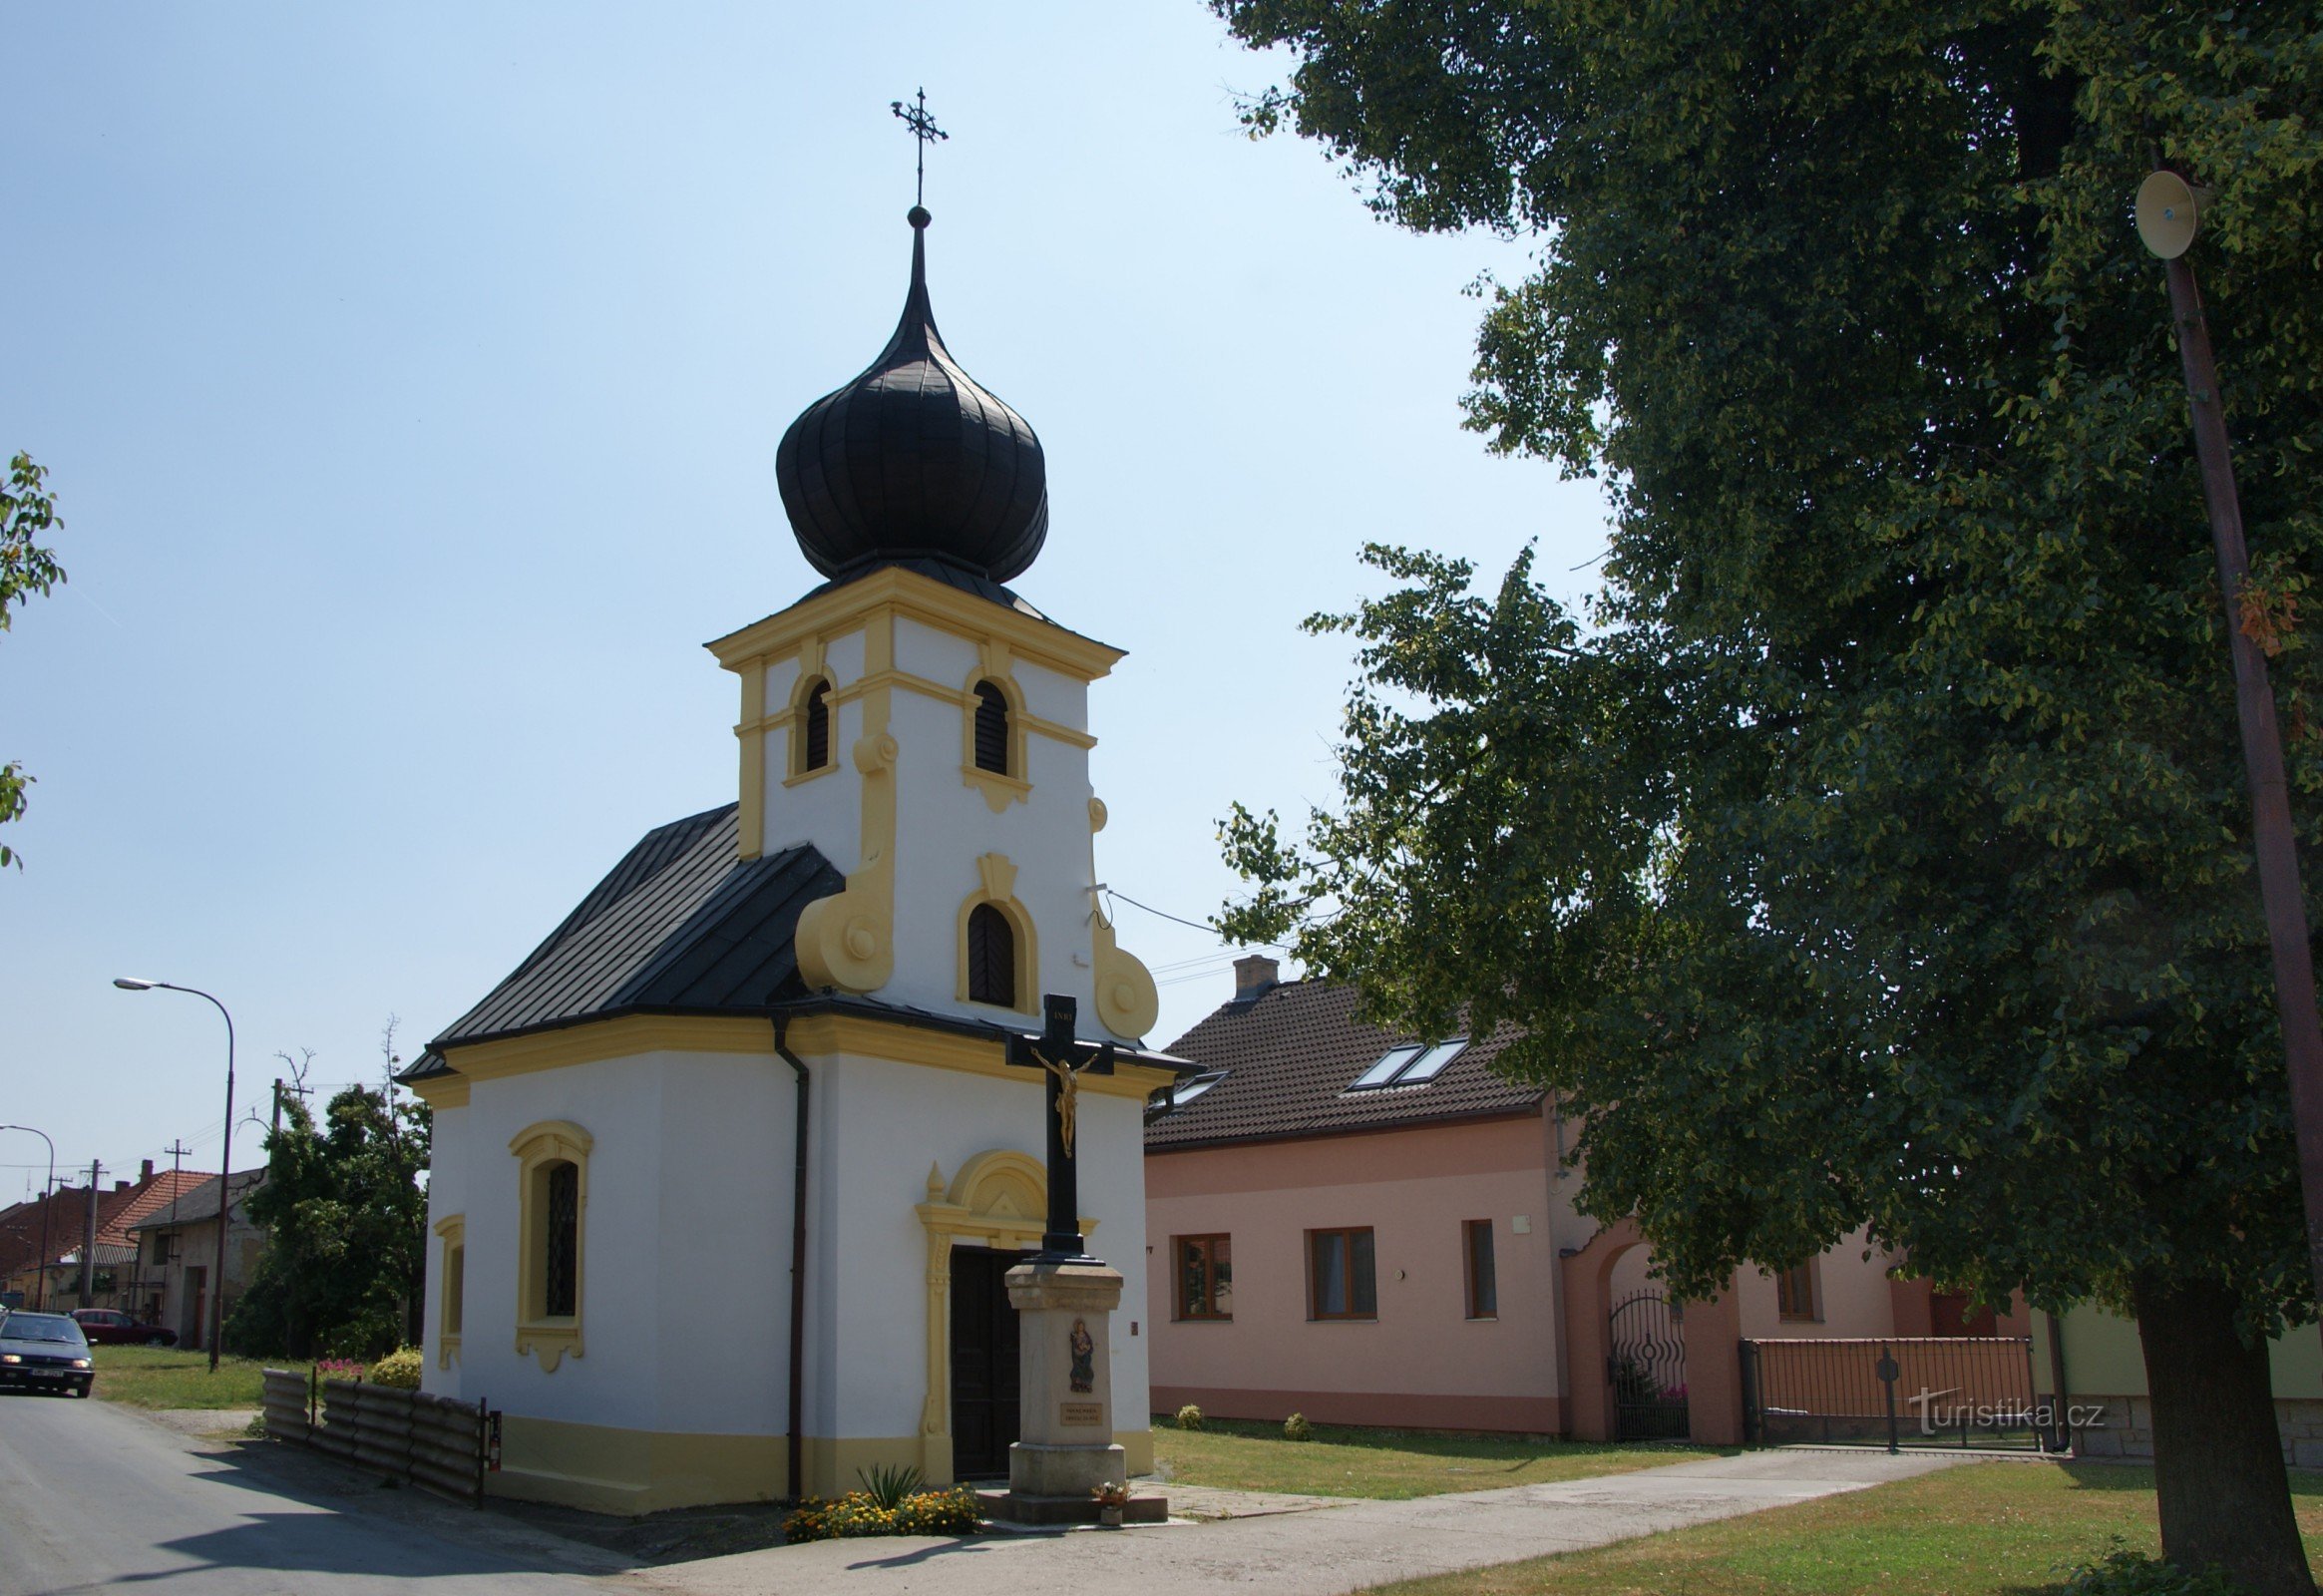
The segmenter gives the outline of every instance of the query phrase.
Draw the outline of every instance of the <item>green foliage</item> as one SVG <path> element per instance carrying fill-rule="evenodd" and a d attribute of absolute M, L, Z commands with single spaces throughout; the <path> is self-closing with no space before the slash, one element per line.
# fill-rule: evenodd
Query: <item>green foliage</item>
<path fill-rule="evenodd" d="M 1181 1406 L 1175 1414 L 1175 1423 L 1181 1430 L 1199 1430 L 1203 1428 L 1205 1420 L 1202 1409 L 1198 1404 L 1188 1403 Z"/>
<path fill-rule="evenodd" d="M 1302 1412 L 1294 1411 L 1285 1420 L 1283 1426 L 1284 1438 L 1289 1441 L 1302 1442 L 1312 1439 L 1313 1435 L 1312 1425 Z"/>
<path fill-rule="evenodd" d="M 13 628 L 12 610 L 29 596 L 45 596 L 68 579 L 53 552 L 36 540 L 63 524 L 56 515 L 53 496 L 45 488 L 46 471 L 21 451 L 10 460 L 8 484 L 0 493 L 0 632 Z M 19 819 L 28 805 L 27 789 L 33 781 L 17 760 L 0 763 L 0 825 Z M 0 842 L 0 867 L 22 863 L 19 855 Z"/>
<path fill-rule="evenodd" d="M 2116 1544 L 2118 1548 L 2101 1559 L 2070 1570 L 2061 1596 L 2237 1596 L 2240 1588 L 2215 1568 L 2191 1574 L 2159 1558 L 2130 1551 Z"/>
<path fill-rule="evenodd" d="M 371 1364 L 363 1377 L 368 1384 L 396 1389 L 416 1391 L 420 1389 L 424 1367 L 421 1350 L 413 1347 L 402 1347 Z"/>
<path fill-rule="evenodd" d="M 302 1359 L 328 1354 L 368 1360 L 380 1357 L 408 1341 L 424 1282 L 426 1199 L 417 1177 L 429 1165 L 430 1115 L 424 1103 L 392 1100 L 388 1090 L 348 1086 L 329 1101 L 320 1127 L 295 1096 L 285 1101 L 281 1128 L 267 1137 L 268 1176 L 247 1201 L 251 1219 L 269 1233 L 255 1276 L 227 1321 L 228 1344 L 251 1354 Z"/>
<path fill-rule="evenodd" d="M 858 1469 L 858 1476 L 864 1486 L 863 1494 L 868 1495 L 877 1506 L 892 1511 L 920 1489 L 923 1477 L 921 1470 L 914 1465 L 874 1465 L 870 1470 Z"/>
<path fill-rule="evenodd" d="M 980 1528 L 980 1506 L 973 1491 L 964 1485 L 943 1490 L 911 1493 L 892 1504 L 882 1504 L 871 1491 L 856 1491 L 836 1500 L 808 1499 L 783 1520 L 784 1542 L 794 1544 L 823 1539 L 894 1535 L 971 1535 Z"/>

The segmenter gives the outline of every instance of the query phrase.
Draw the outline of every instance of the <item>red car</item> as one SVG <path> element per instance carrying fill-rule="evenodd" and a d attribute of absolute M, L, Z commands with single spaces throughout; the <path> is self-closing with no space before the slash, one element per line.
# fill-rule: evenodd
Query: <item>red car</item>
<path fill-rule="evenodd" d="M 118 1311 L 98 1309 L 73 1310 L 70 1317 L 79 1325 L 86 1340 L 93 1345 L 141 1345 L 151 1347 L 175 1347 L 179 1338 L 175 1332 L 159 1326 L 140 1324 L 127 1314 Z"/>

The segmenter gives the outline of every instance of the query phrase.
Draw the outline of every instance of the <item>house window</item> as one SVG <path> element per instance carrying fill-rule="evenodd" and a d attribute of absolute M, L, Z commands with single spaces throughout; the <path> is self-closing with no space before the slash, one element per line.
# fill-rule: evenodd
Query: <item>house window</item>
<path fill-rule="evenodd" d="M 459 1354 L 464 1313 L 464 1216 L 454 1215 L 439 1221 L 434 1228 L 442 1243 L 442 1268 L 438 1299 L 439 1307 L 437 1367 L 445 1370 Z"/>
<path fill-rule="evenodd" d="M 1006 696 L 998 685 L 988 679 L 978 681 L 974 686 L 973 759 L 975 768 L 1003 775 L 1009 775 L 1009 710 Z"/>
<path fill-rule="evenodd" d="M 150 1263 L 157 1266 L 166 1266 L 171 1260 L 171 1235 L 167 1232 L 156 1232 L 150 1238 Z"/>
<path fill-rule="evenodd" d="M 446 1334 L 455 1337 L 461 1334 L 464 1309 L 464 1246 L 455 1245 L 447 1250 L 444 1274 L 444 1329 Z"/>
<path fill-rule="evenodd" d="M 800 772 L 821 770 L 831 764 L 829 686 L 827 681 L 817 679 L 807 693 L 802 716 Z"/>
<path fill-rule="evenodd" d="M 966 926 L 968 999 L 1013 1008 L 1018 1006 L 1017 968 L 1014 930 L 1004 912 L 988 902 L 971 908 Z"/>
<path fill-rule="evenodd" d="M 581 1357 L 585 1286 L 586 1164 L 594 1142 L 586 1131 L 566 1121 L 548 1121 L 528 1128 L 511 1141 L 510 1149 L 519 1159 L 520 1232 L 516 1352 L 535 1354 L 545 1372 L 554 1372 L 565 1356 Z"/>
<path fill-rule="evenodd" d="M 1372 1319 L 1376 1317 L 1373 1232 L 1370 1227 L 1308 1231 L 1311 1319 Z"/>
<path fill-rule="evenodd" d="M 1434 1079 L 1468 1047 L 1468 1037 L 1457 1037 L 1430 1044 L 1401 1044 L 1390 1048 L 1351 1083 L 1349 1090 L 1367 1090 L 1391 1086 L 1409 1086 L 1426 1084 Z"/>
<path fill-rule="evenodd" d="M 1486 1219 L 1466 1221 L 1463 1225 L 1466 1290 L 1466 1317 L 1472 1320 L 1496 1319 L 1497 1315 L 1496 1279 L 1491 1222 Z"/>
<path fill-rule="evenodd" d="M 1174 1242 L 1177 1264 L 1177 1317 L 1182 1320 L 1230 1320 L 1232 1316 L 1231 1236 L 1225 1234 L 1177 1237 Z"/>
<path fill-rule="evenodd" d="M 1782 1322 L 1821 1322 L 1822 1316 L 1818 1295 L 1814 1261 L 1810 1261 L 1781 1272 L 1776 1277 L 1778 1317 Z"/>

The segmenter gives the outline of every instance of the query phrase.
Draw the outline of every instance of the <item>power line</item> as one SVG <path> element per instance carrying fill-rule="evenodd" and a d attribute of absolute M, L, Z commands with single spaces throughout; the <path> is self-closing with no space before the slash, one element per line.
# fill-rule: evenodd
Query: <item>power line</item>
<path fill-rule="evenodd" d="M 1226 939 L 1216 926 L 1197 922 L 1155 908 L 1107 886 L 1106 891 L 1108 898 L 1127 903 L 1157 917 L 1191 929 L 1205 932 L 1224 943 Z M 1272 948 L 1285 953 L 1292 951 L 1287 945 L 1269 942 L 1259 942 L 1255 946 Z"/>

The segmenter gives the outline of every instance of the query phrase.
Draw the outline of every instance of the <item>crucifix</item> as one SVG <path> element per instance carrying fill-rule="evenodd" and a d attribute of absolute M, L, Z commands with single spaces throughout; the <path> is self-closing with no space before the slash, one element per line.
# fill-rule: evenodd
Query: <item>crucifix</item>
<path fill-rule="evenodd" d="M 1087 1257 L 1079 1230 L 1075 1136 L 1080 1076 L 1090 1073 L 1109 1075 L 1114 1072 L 1115 1044 L 1080 1043 L 1074 1038 L 1078 1004 L 1070 996 L 1046 995 L 1043 999 L 1044 1030 L 1036 1035 L 1017 1034 L 1010 1039 L 1008 1062 L 1045 1071 L 1047 1196 L 1048 1212 L 1042 1243 L 1042 1257 L 1079 1259 Z"/>
<path fill-rule="evenodd" d="M 902 100 L 891 103 L 892 114 L 904 122 L 917 141 L 916 186 L 915 208 L 924 208 L 925 152 L 930 143 L 949 139 L 949 135 L 936 125 L 927 110 L 927 98 L 923 87 L 918 91 L 916 105 L 909 106 Z"/>

